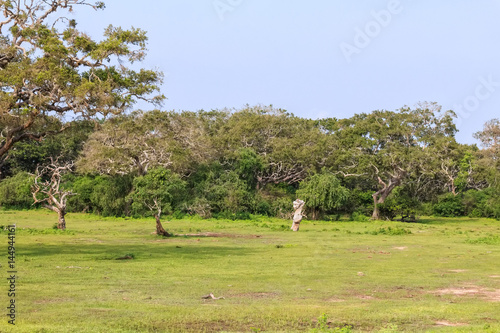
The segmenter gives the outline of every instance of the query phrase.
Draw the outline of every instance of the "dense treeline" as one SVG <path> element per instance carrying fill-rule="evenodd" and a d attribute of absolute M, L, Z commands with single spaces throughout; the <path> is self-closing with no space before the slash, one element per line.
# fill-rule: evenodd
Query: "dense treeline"
<path fill-rule="evenodd" d="M 336 219 L 342 214 L 349 214 L 353 219 L 382 218 L 390 219 L 418 214 L 434 214 L 442 216 L 478 216 L 500 218 L 500 150 L 499 141 L 500 124 L 497 118 L 485 124 L 484 130 L 475 135 L 482 143 L 482 148 L 456 143 L 453 111 L 442 112 L 437 104 L 424 104 L 417 107 L 359 114 L 347 119 L 305 119 L 272 107 L 250 107 L 232 112 L 225 110 L 190 112 L 137 111 L 127 115 L 122 114 L 98 123 L 74 120 L 64 132 L 40 141 L 17 142 L 1 164 L 0 204 L 3 208 L 33 208 L 32 183 L 36 168 L 45 164 L 50 157 L 59 157 L 58 162 L 75 162 L 74 172 L 63 176 L 61 187 L 78 194 L 68 198 L 67 212 L 91 212 L 108 216 L 136 216 L 168 214 L 179 217 L 189 214 L 204 217 L 247 218 L 252 214 L 289 217 L 294 199 L 298 197 L 306 201 L 308 218 Z"/>

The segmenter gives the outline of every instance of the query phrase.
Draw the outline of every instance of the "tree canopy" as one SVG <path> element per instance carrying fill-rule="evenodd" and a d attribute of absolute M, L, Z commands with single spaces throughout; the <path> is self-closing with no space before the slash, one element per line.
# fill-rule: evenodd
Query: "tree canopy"
<path fill-rule="evenodd" d="M 292 203 L 297 198 L 305 201 L 305 214 L 310 218 L 336 219 L 341 214 L 350 214 L 353 219 L 379 219 L 414 216 L 417 211 L 427 214 L 500 217 L 499 202 L 500 195 L 498 157 L 494 139 L 494 121 L 486 124 L 485 130 L 477 135 L 488 143 L 481 148 L 456 142 L 452 111 L 444 112 L 434 103 L 392 110 L 381 110 L 358 114 L 346 119 L 333 118 L 313 120 L 298 117 L 284 110 L 268 106 L 245 107 L 241 110 L 181 111 L 139 111 L 115 115 L 99 122 L 97 127 L 86 121 L 75 121 L 65 132 L 41 141 L 17 142 L 2 165 L 3 178 L 0 182 L 0 205 L 7 207 L 25 207 L 27 202 L 25 185 L 16 187 L 15 182 L 26 183 L 38 164 L 42 165 L 53 155 L 60 156 L 60 161 L 75 161 L 76 173 L 65 176 L 61 181 L 65 188 L 79 194 L 68 199 L 66 210 L 92 212 L 103 215 L 129 216 L 152 215 L 170 214 L 177 217 L 196 214 L 203 217 L 250 218 L 251 213 L 290 218 Z M 49 118 L 54 128 L 65 125 L 61 120 Z"/>
<path fill-rule="evenodd" d="M 60 132 L 66 127 L 62 122 L 59 126 L 53 126 L 50 116 L 80 116 L 87 118 L 119 114 L 131 107 L 139 98 L 159 105 L 165 97 L 159 93 L 159 85 L 162 81 L 162 73 L 148 69 L 133 70 L 126 65 L 142 60 L 145 56 L 147 37 L 143 30 L 135 28 L 127 30 L 110 25 L 103 33 L 103 39 L 98 41 L 77 29 L 77 21 L 63 16 L 81 6 L 88 6 L 96 10 L 104 9 L 104 3 L 100 2 L 93 3 L 83 0 L 24 1 L 2 0 L 0 4 L 4 18 L 0 23 L 0 157 L 5 156 L 15 143 L 27 139 L 39 140 L 48 134 Z"/>

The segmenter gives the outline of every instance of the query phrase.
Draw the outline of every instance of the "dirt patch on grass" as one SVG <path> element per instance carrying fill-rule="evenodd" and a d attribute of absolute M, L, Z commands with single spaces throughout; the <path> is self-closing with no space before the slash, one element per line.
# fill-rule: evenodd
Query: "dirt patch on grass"
<path fill-rule="evenodd" d="M 333 297 L 328 299 L 327 298 L 326 302 L 337 303 L 343 302 L 346 300 L 342 299 L 341 299 Z"/>
<path fill-rule="evenodd" d="M 440 289 L 431 293 L 441 296 L 446 295 L 450 295 L 462 297 L 473 297 L 482 298 L 488 301 L 493 302 L 500 302 L 500 289 L 489 289 L 478 286 L 470 285 L 460 287 L 456 287 Z"/>
<path fill-rule="evenodd" d="M 185 234 L 179 234 L 175 236 L 195 237 L 215 237 L 236 238 L 246 238 L 248 239 L 259 238 L 263 237 L 261 235 L 257 235 L 247 234 L 249 235 L 243 234 L 235 234 L 223 233 L 205 232 L 205 233 Z"/>
<path fill-rule="evenodd" d="M 393 249 L 400 250 L 405 250 L 409 247 L 405 246 L 400 246 L 402 247 L 393 247 Z"/>
<path fill-rule="evenodd" d="M 440 321 L 438 321 L 434 324 L 437 326 L 441 326 L 454 327 L 465 326 L 469 324 L 464 323 L 454 323 L 444 320 Z"/>
<path fill-rule="evenodd" d="M 356 297 L 363 300 L 373 300 L 374 298 L 373 296 L 367 295 L 361 295 L 359 296 Z"/>
<path fill-rule="evenodd" d="M 450 270 L 447 271 L 457 273 L 462 273 L 467 271 L 469 270 L 463 269 L 454 269 Z"/>
<path fill-rule="evenodd" d="M 75 240 L 78 241 L 79 241 L 87 243 L 103 243 L 103 241 L 98 239 L 92 238 L 79 238 Z"/>

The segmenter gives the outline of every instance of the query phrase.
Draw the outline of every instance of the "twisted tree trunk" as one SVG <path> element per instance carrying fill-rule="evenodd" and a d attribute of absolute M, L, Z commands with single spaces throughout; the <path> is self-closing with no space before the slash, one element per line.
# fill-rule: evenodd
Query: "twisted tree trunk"
<path fill-rule="evenodd" d="M 374 202 L 374 208 L 372 216 L 372 220 L 376 220 L 380 219 L 380 213 L 379 209 L 378 204 L 384 204 L 385 200 L 391 193 L 395 188 L 401 184 L 401 182 L 408 172 L 398 167 L 395 168 L 395 172 L 392 174 L 389 173 L 390 178 L 388 183 L 384 182 L 379 175 L 379 170 L 374 166 L 379 184 L 382 185 L 382 189 L 376 192 L 372 195 Z"/>
<path fill-rule="evenodd" d="M 57 211 L 58 215 L 58 223 L 57 228 L 61 230 L 65 230 L 66 228 L 65 215 L 66 213 L 64 209 L 60 209 Z"/>
<path fill-rule="evenodd" d="M 172 236 L 172 234 L 168 233 L 163 227 L 160 220 L 160 216 L 157 214 L 154 215 L 156 222 L 156 231 L 157 235 L 168 237 Z"/>
<path fill-rule="evenodd" d="M 58 221 L 57 228 L 64 231 L 66 228 L 66 223 L 65 219 L 68 196 L 77 195 L 71 191 L 60 189 L 61 180 L 64 173 L 70 172 L 74 162 L 68 162 L 61 166 L 58 161 L 59 157 L 54 160 L 51 156 L 50 160 L 51 160 L 50 164 L 43 168 L 39 166 L 37 167 L 33 186 L 32 187 L 32 193 L 34 201 L 34 204 L 41 203 L 41 206 L 58 214 Z M 50 177 L 50 179 L 44 181 L 41 179 L 45 176 Z"/>

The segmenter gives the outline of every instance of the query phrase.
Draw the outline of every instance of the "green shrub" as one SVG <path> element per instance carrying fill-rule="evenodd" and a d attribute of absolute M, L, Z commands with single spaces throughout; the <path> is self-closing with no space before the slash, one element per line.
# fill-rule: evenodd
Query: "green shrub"
<path fill-rule="evenodd" d="M 466 242 L 470 244 L 477 244 L 496 245 L 500 245 L 500 237 L 497 235 L 490 235 L 490 236 L 478 238 L 476 239 L 467 239 Z"/>
<path fill-rule="evenodd" d="M 32 207 L 33 199 L 31 192 L 31 186 L 33 182 L 33 177 L 25 172 L 20 172 L 13 176 L 3 179 L 0 183 L 0 206 L 5 208 L 14 209 L 28 209 Z"/>
<path fill-rule="evenodd" d="M 293 216 L 293 198 L 291 198 L 287 196 L 288 197 L 281 197 L 277 198 L 271 202 L 271 215 L 282 219 L 291 219 Z"/>
<path fill-rule="evenodd" d="M 480 191 L 476 190 L 470 190 L 464 193 L 462 201 L 465 209 L 465 214 L 470 217 L 481 217 L 500 218 L 500 193 L 494 188 L 490 187 Z"/>
<path fill-rule="evenodd" d="M 71 185 L 72 191 L 79 195 L 72 196 L 68 199 L 67 206 L 67 212 L 92 212 L 95 210 L 91 199 L 94 188 L 96 184 L 94 177 L 88 176 L 82 176 L 74 178 Z"/>
<path fill-rule="evenodd" d="M 402 228 L 396 227 L 395 228 L 389 227 L 385 228 L 383 227 L 371 232 L 368 233 L 372 235 L 377 235 L 381 234 L 386 235 L 405 235 L 412 234 L 412 232 L 410 230 Z"/>
<path fill-rule="evenodd" d="M 439 198 L 439 201 L 433 207 L 433 213 L 437 216 L 450 217 L 454 217 L 463 216 L 465 212 L 465 208 L 463 204 L 460 196 L 456 196 L 451 193 L 447 193 Z"/>
<path fill-rule="evenodd" d="M 271 214 L 271 205 L 268 201 L 262 200 L 261 200 L 257 202 L 255 209 L 255 213 L 259 214 L 260 215 L 270 216 Z"/>
<path fill-rule="evenodd" d="M 94 212 L 106 216 L 117 216 L 119 217 L 128 215 L 130 213 L 128 196 L 132 188 L 132 176 L 99 176 L 95 178 L 94 189 L 91 194 L 90 199 Z"/>
<path fill-rule="evenodd" d="M 165 168 L 160 167 L 149 170 L 144 176 L 136 177 L 133 181 L 133 191 L 129 194 L 128 199 L 132 201 L 132 212 L 134 215 L 138 214 L 144 216 L 152 216 L 158 214 L 169 214 L 174 212 L 175 218 L 183 218 L 186 214 L 178 209 L 186 197 L 186 182 L 177 174 Z"/>
<path fill-rule="evenodd" d="M 349 197 L 349 190 L 342 186 L 340 182 L 335 175 L 323 169 L 320 173 L 314 174 L 300 183 L 299 191 L 297 189 L 297 197 L 304 201 L 311 219 L 317 219 L 327 212 L 332 212 L 343 208 Z"/>
<path fill-rule="evenodd" d="M 355 211 L 351 214 L 350 219 L 352 221 L 362 222 L 369 221 L 370 218 L 367 216 L 361 213 Z"/>
<path fill-rule="evenodd" d="M 343 208 L 346 213 L 352 214 L 353 212 L 357 212 L 366 215 L 370 215 L 373 211 L 373 196 L 372 198 L 373 191 L 362 191 L 356 188 L 350 191 L 348 200 Z"/>
<path fill-rule="evenodd" d="M 239 178 L 238 174 L 233 171 L 212 171 L 207 174 L 205 179 L 201 180 L 196 186 L 195 191 L 198 192 L 198 197 L 202 197 L 206 199 L 212 210 L 212 212 L 227 212 L 236 213 L 240 211 L 244 211 L 251 210 L 252 198 L 252 194 L 248 191 L 246 182 Z"/>
<path fill-rule="evenodd" d="M 330 327 L 330 325 L 334 326 L 333 325 L 328 319 L 328 317 L 325 313 L 318 318 L 317 324 L 317 328 L 310 330 L 311 333 L 351 333 L 352 331 L 352 326 L 348 325 Z"/>

